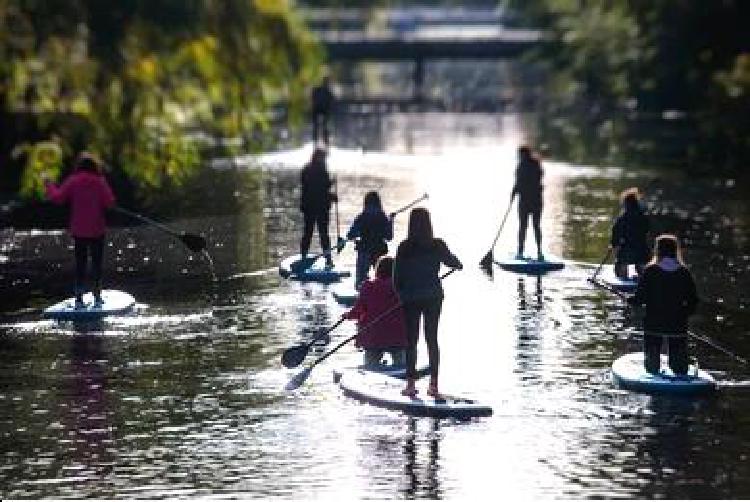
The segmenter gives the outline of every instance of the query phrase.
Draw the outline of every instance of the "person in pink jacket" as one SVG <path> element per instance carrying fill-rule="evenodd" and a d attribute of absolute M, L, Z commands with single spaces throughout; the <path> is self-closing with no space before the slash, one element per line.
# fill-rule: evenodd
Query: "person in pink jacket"
<path fill-rule="evenodd" d="M 103 251 L 106 228 L 105 211 L 115 205 L 114 195 L 101 170 L 100 162 L 90 153 L 81 152 L 76 159 L 74 171 L 59 187 L 45 178 L 46 194 L 48 199 L 57 204 L 67 204 L 70 208 L 69 230 L 75 242 L 76 278 L 75 288 L 76 308 L 83 308 L 82 296 L 85 290 L 86 272 L 89 255 L 91 259 L 91 282 L 96 304 L 101 305 L 101 284 Z"/>
<path fill-rule="evenodd" d="M 381 365 L 381 359 L 385 352 L 390 354 L 394 366 L 405 366 L 405 349 L 407 345 L 407 338 L 403 312 L 400 306 L 400 302 L 392 283 L 393 257 L 383 256 L 377 261 L 374 279 L 368 280 L 362 283 L 357 301 L 351 310 L 343 316 L 348 319 L 357 320 L 360 329 L 367 327 L 357 337 L 355 342 L 356 346 L 365 349 L 364 362 L 366 367 L 377 367 Z"/>

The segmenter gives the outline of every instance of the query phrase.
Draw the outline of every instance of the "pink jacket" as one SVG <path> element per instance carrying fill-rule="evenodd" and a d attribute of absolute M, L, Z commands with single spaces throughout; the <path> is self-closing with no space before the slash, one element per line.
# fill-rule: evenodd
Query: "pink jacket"
<path fill-rule="evenodd" d="M 344 316 L 349 319 L 356 319 L 360 328 L 364 327 L 387 311 L 400 303 L 390 278 L 376 278 L 362 283 L 357 301 L 353 308 Z M 407 347 L 407 338 L 403 310 L 398 308 L 356 337 L 356 345 L 365 349 L 376 348 Z"/>
<path fill-rule="evenodd" d="M 105 209 L 115 206 L 115 199 L 110 187 L 103 175 L 81 170 L 77 170 L 68 177 L 59 187 L 52 183 L 46 184 L 46 194 L 48 199 L 57 204 L 70 204 L 70 210 L 69 228 L 73 237 L 86 238 L 100 238 L 106 233 Z"/>

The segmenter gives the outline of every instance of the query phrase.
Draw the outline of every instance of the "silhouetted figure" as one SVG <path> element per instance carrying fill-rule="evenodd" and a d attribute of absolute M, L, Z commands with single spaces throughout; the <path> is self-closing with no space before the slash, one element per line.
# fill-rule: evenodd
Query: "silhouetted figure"
<path fill-rule="evenodd" d="M 69 228 L 75 244 L 76 278 L 75 288 L 76 308 L 83 308 L 82 297 L 86 290 L 85 286 L 89 256 L 91 257 L 91 271 L 92 289 L 96 304 L 102 305 L 101 285 L 104 238 L 106 231 L 105 209 L 115 206 L 115 199 L 110 187 L 102 173 L 99 161 L 91 154 L 84 152 L 79 154 L 75 162 L 75 170 L 59 187 L 45 178 L 46 192 L 48 199 L 57 204 L 68 204 L 70 208 Z"/>
<path fill-rule="evenodd" d="M 301 176 L 301 191 L 300 208 L 304 217 L 304 227 L 303 236 L 300 243 L 300 252 L 304 261 L 308 252 L 314 228 L 317 225 L 322 250 L 325 254 L 327 266 L 333 268 L 330 241 L 328 230 L 330 208 L 335 199 L 335 195 L 331 193 L 332 180 L 327 170 L 326 151 L 317 147 L 313 152 L 311 160 L 304 167 Z"/>
<path fill-rule="evenodd" d="M 391 357 L 393 366 L 401 367 L 405 366 L 407 339 L 403 309 L 393 307 L 399 306 L 399 300 L 392 281 L 392 275 L 394 258 L 382 255 L 377 262 L 375 278 L 364 282 L 361 287 L 357 301 L 351 310 L 344 315 L 348 319 L 358 320 L 358 327 L 369 328 L 356 336 L 355 345 L 365 350 L 364 361 L 365 367 L 376 368 L 381 365 L 381 360 L 384 353 L 389 353 Z"/>
<path fill-rule="evenodd" d="M 518 150 L 519 163 L 516 170 L 514 186 L 511 195 L 511 200 L 518 194 L 519 231 L 518 236 L 517 258 L 521 259 L 523 256 L 529 215 L 531 215 L 537 248 L 537 254 L 540 261 L 544 259 L 542 248 L 541 216 L 543 204 L 543 187 L 542 183 L 543 171 L 540 161 L 534 156 L 528 146 L 521 146 Z"/>
<path fill-rule="evenodd" d="M 376 191 L 371 191 L 365 194 L 363 212 L 356 216 L 346 236 L 347 240 L 356 240 L 357 259 L 356 266 L 355 288 L 358 289 L 362 283 L 367 278 L 370 267 L 374 265 L 381 256 L 388 253 L 387 241 L 391 240 L 393 236 L 393 218 L 388 216 L 384 213 L 379 195 Z"/>
<path fill-rule="evenodd" d="M 611 232 L 610 246 L 616 255 L 614 267 L 615 275 L 620 278 L 628 279 L 628 266 L 634 263 L 638 276 L 642 274 L 643 268 L 650 258 L 650 253 L 647 243 L 647 237 L 650 227 L 648 217 L 644 214 L 640 202 L 640 195 L 637 188 L 630 188 L 622 192 L 621 197 L 622 212 L 616 219 Z"/>
<path fill-rule="evenodd" d="M 311 94 L 312 110 L 312 138 L 313 144 L 317 144 L 321 130 L 325 145 L 329 147 L 329 123 L 335 97 L 331 90 L 329 77 L 324 77 L 320 85 L 314 87 Z"/>
<path fill-rule="evenodd" d="M 441 264 L 461 270 L 462 265 L 456 256 L 452 254 L 443 240 L 433 236 L 430 214 L 426 208 L 415 208 L 410 214 L 407 238 L 399 245 L 396 255 L 393 276 L 393 281 L 403 306 L 406 323 L 408 345 L 406 353 L 407 375 L 407 384 L 401 394 L 413 397 L 417 392 L 415 385 L 416 371 L 416 356 L 419 333 L 420 319 L 423 319 L 424 333 L 428 351 L 431 378 L 427 393 L 432 396 L 438 396 L 439 349 L 437 340 L 439 320 L 444 296 L 441 280 L 438 274 Z"/>
<path fill-rule="evenodd" d="M 664 234 L 656 238 L 654 257 L 643 271 L 635 295 L 628 300 L 631 305 L 645 305 L 646 310 L 643 322 L 644 335 L 643 346 L 645 357 L 644 364 L 648 373 L 660 373 L 660 355 L 663 338 L 667 338 L 669 365 L 675 374 L 686 374 L 688 369 L 688 346 L 687 342 L 688 324 L 688 317 L 694 313 L 698 302 L 695 283 L 691 274 L 683 262 L 678 240 L 674 235 Z"/>

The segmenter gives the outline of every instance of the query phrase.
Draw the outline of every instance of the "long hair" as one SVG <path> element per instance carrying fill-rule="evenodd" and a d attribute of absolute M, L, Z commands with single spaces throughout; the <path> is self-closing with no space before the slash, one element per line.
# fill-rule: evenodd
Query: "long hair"
<path fill-rule="evenodd" d="M 394 262 L 394 258 L 384 255 L 377 260 L 375 268 L 375 274 L 377 278 L 391 278 L 393 269 Z"/>
<path fill-rule="evenodd" d="M 383 211 L 382 206 L 381 200 L 377 191 L 370 191 L 366 193 L 364 198 L 364 202 L 363 206 L 366 211 L 369 208 L 382 212 Z"/>
<path fill-rule="evenodd" d="M 680 265 L 685 266 L 678 238 L 672 234 L 661 234 L 656 238 L 655 243 L 653 257 L 650 264 L 657 264 L 662 258 L 674 258 Z"/>
<path fill-rule="evenodd" d="M 83 151 L 77 155 L 75 162 L 75 170 L 85 171 L 97 174 L 101 174 L 101 162 L 92 153 Z"/>
<path fill-rule="evenodd" d="M 639 200 L 640 202 L 640 193 L 637 187 L 632 187 L 623 191 L 620 196 L 621 205 L 622 204 L 626 211 L 639 211 L 640 209 Z"/>
<path fill-rule="evenodd" d="M 429 211 L 425 208 L 417 207 L 410 212 L 407 239 L 418 245 L 428 245 L 433 239 L 433 232 L 430 215 Z"/>

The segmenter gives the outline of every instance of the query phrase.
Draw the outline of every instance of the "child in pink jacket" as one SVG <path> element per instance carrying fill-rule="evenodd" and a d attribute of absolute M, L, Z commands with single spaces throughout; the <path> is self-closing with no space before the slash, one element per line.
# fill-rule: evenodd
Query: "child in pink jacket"
<path fill-rule="evenodd" d="M 76 308 L 83 308 L 82 296 L 85 290 L 86 270 L 89 256 L 91 256 L 91 272 L 92 288 L 97 306 L 101 304 L 101 282 L 103 249 L 106 230 L 105 211 L 115 205 L 115 199 L 111 189 L 102 173 L 99 161 L 91 153 L 83 152 L 76 159 L 74 172 L 59 186 L 45 180 L 47 198 L 57 204 L 68 204 L 70 209 L 69 229 L 75 243 L 76 277 L 75 290 Z"/>
<path fill-rule="evenodd" d="M 360 329 L 368 327 L 357 336 L 355 344 L 365 350 L 364 360 L 367 367 L 377 367 L 381 365 L 381 359 L 384 353 L 389 352 L 394 366 L 405 366 L 405 349 L 407 345 L 406 331 L 403 312 L 400 306 L 400 302 L 392 283 L 393 257 L 383 256 L 377 261 L 375 274 L 375 278 L 362 283 L 357 302 L 349 312 L 344 314 L 344 318 L 356 320 Z M 376 323 L 370 324 L 379 318 Z"/>

